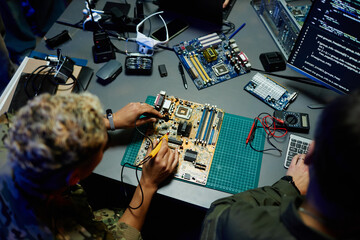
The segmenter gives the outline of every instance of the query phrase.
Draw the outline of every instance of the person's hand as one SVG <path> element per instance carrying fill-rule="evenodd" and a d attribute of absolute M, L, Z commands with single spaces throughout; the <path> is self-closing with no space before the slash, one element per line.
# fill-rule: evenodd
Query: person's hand
<path fill-rule="evenodd" d="M 222 4 L 223 9 L 226 8 L 230 1 L 231 0 L 224 0 L 223 5 Z"/>
<path fill-rule="evenodd" d="M 160 149 L 156 157 L 146 162 L 143 166 L 141 181 L 144 186 L 152 188 L 157 190 L 159 186 L 168 176 L 174 172 L 178 164 L 179 158 L 179 154 L 177 149 L 171 150 L 168 146 L 168 141 L 164 138 Z"/>
<path fill-rule="evenodd" d="M 116 129 L 121 128 L 131 128 L 135 126 L 135 120 L 136 122 L 136 126 L 139 126 L 149 122 L 155 122 L 157 118 L 151 117 L 152 118 L 147 117 L 140 119 L 138 119 L 142 114 L 147 113 L 154 115 L 160 118 L 163 117 L 161 113 L 156 110 L 151 106 L 149 104 L 137 102 L 133 102 L 128 104 L 124 107 L 114 113 L 113 114 L 113 118 L 114 124 Z M 110 126 L 108 120 L 109 119 L 105 119 L 105 125 L 109 130 Z"/>
<path fill-rule="evenodd" d="M 308 188 L 309 182 L 309 166 L 305 163 L 305 159 L 306 155 L 304 154 L 299 154 L 295 156 L 294 156 L 288 169 L 286 175 L 292 176 L 294 182 L 296 186 L 299 190 L 302 195 L 306 194 Z"/>

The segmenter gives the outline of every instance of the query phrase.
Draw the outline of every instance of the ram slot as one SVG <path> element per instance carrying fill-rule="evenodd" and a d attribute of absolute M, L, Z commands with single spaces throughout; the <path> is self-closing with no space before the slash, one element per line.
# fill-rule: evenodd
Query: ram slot
<path fill-rule="evenodd" d="M 206 81 L 206 83 L 211 80 L 207 73 L 206 72 L 202 65 L 199 61 L 196 55 L 194 55 L 194 58 L 196 62 L 200 68 L 204 75 L 206 79 L 205 83 Z"/>
<path fill-rule="evenodd" d="M 196 63 L 194 59 L 194 55 L 191 55 L 190 58 L 191 61 L 195 67 L 197 71 L 200 75 L 205 84 L 206 84 L 207 81 L 205 77 L 200 69 Z"/>
<path fill-rule="evenodd" d="M 205 124 L 204 123 L 204 122 L 207 117 L 208 112 L 208 108 L 205 105 L 203 112 L 199 125 L 198 130 L 196 137 L 196 141 L 199 141 L 202 135 L 203 128 Z"/>
<path fill-rule="evenodd" d="M 214 116 L 216 115 L 215 110 L 216 109 L 212 109 L 210 114 L 208 122 L 204 136 L 203 140 L 205 144 L 208 143 L 210 132 L 211 129 L 214 121 Z"/>

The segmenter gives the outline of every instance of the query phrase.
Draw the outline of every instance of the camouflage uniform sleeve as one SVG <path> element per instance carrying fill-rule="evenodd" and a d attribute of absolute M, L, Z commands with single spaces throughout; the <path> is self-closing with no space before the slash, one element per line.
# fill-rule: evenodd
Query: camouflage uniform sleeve
<path fill-rule="evenodd" d="M 9 115 L 5 114 L 4 114 L 0 116 L 0 167 L 4 164 L 5 164 L 7 157 L 7 152 L 8 152 L 4 145 L 5 137 L 6 139 L 10 123 L 11 120 L 8 118 L 12 118 Z"/>
<path fill-rule="evenodd" d="M 124 240 L 141 240 L 142 238 L 140 231 L 139 231 L 135 228 L 126 224 L 127 223 L 119 222 L 119 221 L 125 210 L 126 209 L 119 208 L 116 208 L 112 209 L 103 209 L 92 212 L 94 213 L 95 221 L 102 221 L 107 227 L 110 232 L 111 232 L 115 239 Z"/>
<path fill-rule="evenodd" d="M 133 227 L 128 225 L 127 224 L 122 222 L 118 222 L 116 228 L 114 235 L 116 239 L 127 240 L 140 240 L 142 239 L 141 235 L 139 231 Z"/>

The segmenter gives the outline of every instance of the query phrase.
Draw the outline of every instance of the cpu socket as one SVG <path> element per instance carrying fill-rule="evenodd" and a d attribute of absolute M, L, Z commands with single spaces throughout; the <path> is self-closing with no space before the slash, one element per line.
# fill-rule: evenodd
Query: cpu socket
<path fill-rule="evenodd" d="M 213 71 L 215 72 L 216 76 L 221 76 L 226 74 L 230 72 L 229 71 L 226 65 L 227 64 L 221 63 L 218 64 L 213 66 L 212 67 Z"/>
<path fill-rule="evenodd" d="M 190 119 L 192 111 L 192 108 L 185 106 L 179 105 L 177 108 L 176 113 L 175 111 L 175 116 L 176 116 L 180 118 L 186 119 Z"/>

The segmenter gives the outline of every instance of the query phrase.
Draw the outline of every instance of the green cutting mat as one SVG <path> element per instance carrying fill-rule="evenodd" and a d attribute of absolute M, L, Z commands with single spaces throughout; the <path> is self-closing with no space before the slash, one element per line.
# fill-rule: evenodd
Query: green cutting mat
<path fill-rule="evenodd" d="M 256 188 L 258 184 L 262 158 L 263 153 L 255 151 L 245 144 L 246 139 L 253 123 L 253 119 L 243 117 L 231 114 L 225 113 L 211 167 L 207 182 L 206 187 L 230 193 L 237 193 Z M 135 160 L 142 143 L 143 137 L 135 130 L 131 143 L 128 145 L 121 163 L 123 165 L 127 163 L 133 164 Z M 256 132 L 252 146 L 256 149 L 264 149 L 265 135 L 263 130 L 259 128 Z M 155 97 L 150 96 L 146 99 L 146 103 L 153 105 Z M 139 129 L 145 133 L 147 126 L 141 126 Z M 181 180 L 176 178 L 176 180 Z"/>

